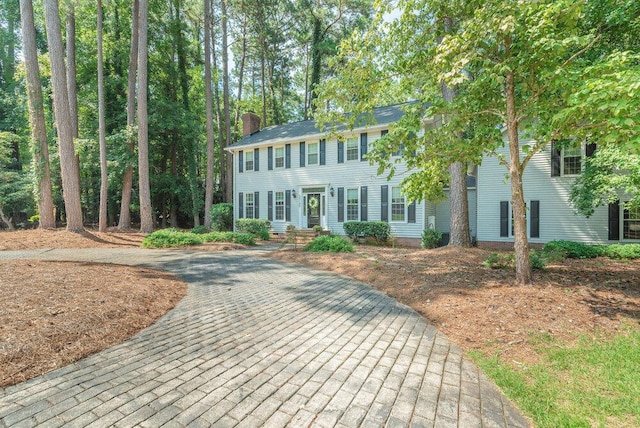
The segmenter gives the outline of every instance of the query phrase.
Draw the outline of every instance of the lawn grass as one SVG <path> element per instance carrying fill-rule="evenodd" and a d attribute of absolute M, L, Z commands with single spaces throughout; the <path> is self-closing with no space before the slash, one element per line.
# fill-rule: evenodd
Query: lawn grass
<path fill-rule="evenodd" d="M 532 338 L 542 359 L 538 364 L 515 369 L 495 356 L 488 357 L 478 352 L 473 352 L 469 355 L 520 409 L 532 419 L 536 427 L 640 427 L 640 331 L 637 327 L 612 338 L 583 336 L 574 347 L 566 347 L 547 336 Z"/>

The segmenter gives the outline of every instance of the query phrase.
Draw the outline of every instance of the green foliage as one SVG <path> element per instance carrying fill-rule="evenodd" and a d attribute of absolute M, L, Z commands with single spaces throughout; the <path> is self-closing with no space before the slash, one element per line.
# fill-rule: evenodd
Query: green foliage
<path fill-rule="evenodd" d="M 613 245 L 606 246 L 604 251 L 607 257 L 614 259 L 636 259 L 640 258 L 640 244 L 611 244 Z"/>
<path fill-rule="evenodd" d="M 149 235 L 143 240 L 142 245 L 145 248 L 167 248 L 178 247 L 203 244 L 203 240 L 201 236 L 190 232 L 178 230 L 171 228 L 156 231 Z"/>
<path fill-rule="evenodd" d="M 631 153 L 620 146 L 599 146 L 592 157 L 586 158 L 585 168 L 582 174 L 576 178 L 571 190 L 570 201 L 578 213 L 588 217 L 592 215 L 595 208 L 614 202 L 619 199 L 619 194 L 623 193 L 632 196 L 624 203 L 628 207 L 640 207 L 640 155 Z"/>
<path fill-rule="evenodd" d="M 637 393 L 637 387 L 640 383 L 640 372 L 636 369 L 640 363 L 640 330 L 634 329 L 626 334 L 620 334 L 611 339 L 607 336 L 585 336 L 574 346 L 566 346 L 550 338 L 536 342 L 536 350 L 541 356 L 540 362 L 515 369 L 495 356 L 487 357 L 476 351 L 469 353 L 472 359 L 533 421 L 536 427 L 631 426 L 635 424 L 635 419 L 640 412 L 640 397 Z"/>
<path fill-rule="evenodd" d="M 212 230 L 223 231 L 229 231 L 233 230 L 233 205 L 230 203 L 221 203 L 212 205 L 210 212 L 211 218 L 211 226 Z"/>
<path fill-rule="evenodd" d="M 258 219 L 242 218 L 236 220 L 236 230 L 241 233 L 248 233 L 265 240 L 269 239 L 271 225 L 269 221 L 264 219 Z"/>
<path fill-rule="evenodd" d="M 327 252 L 335 253 L 342 252 L 353 252 L 353 245 L 346 239 L 340 236 L 334 235 L 326 235 L 317 237 L 305 247 L 305 251 L 322 253 Z"/>
<path fill-rule="evenodd" d="M 515 255 L 512 253 L 506 253 L 492 252 L 482 264 L 483 266 L 494 269 L 503 269 L 508 268 L 510 269 L 515 268 Z M 529 259 L 532 269 L 539 270 L 546 268 L 547 262 L 543 253 L 532 249 L 529 254 Z"/>
<path fill-rule="evenodd" d="M 191 231 L 192 233 L 197 234 L 204 234 L 208 232 L 208 229 L 203 225 L 199 225 L 201 226 L 194 227 Z"/>
<path fill-rule="evenodd" d="M 343 224 L 343 228 L 346 234 L 352 239 L 363 238 L 372 238 L 381 243 L 388 241 L 391 235 L 391 231 L 389 223 L 380 221 L 365 221 L 361 222 L 357 221 L 350 221 Z"/>
<path fill-rule="evenodd" d="M 251 234 L 247 233 L 225 232 L 211 232 L 199 234 L 192 231 L 184 231 L 171 228 L 156 231 L 146 237 L 141 245 L 145 248 L 166 248 L 181 247 L 193 245 L 198 245 L 207 242 L 233 242 L 238 244 L 251 246 L 255 245 L 255 237 Z"/>
<path fill-rule="evenodd" d="M 442 233 L 434 229 L 428 228 L 423 231 L 421 239 L 421 247 L 427 249 L 432 249 L 437 247 L 441 245 L 442 237 Z"/>
<path fill-rule="evenodd" d="M 233 242 L 240 244 L 249 246 L 253 246 L 256 245 L 255 238 L 256 237 L 252 234 L 248 233 L 238 233 L 234 234 Z"/>
<path fill-rule="evenodd" d="M 314 225 L 312 229 L 313 231 L 317 233 L 322 232 L 323 229 L 322 226 L 318 225 Z"/>
<path fill-rule="evenodd" d="M 566 258 L 586 259 L 598 257 L 604 255 L 604 247 L 563 240 L 557 240 L 555 241 L 550 241 L 544 245 L 542 251 L 545 252 L 564 252 Z"/>

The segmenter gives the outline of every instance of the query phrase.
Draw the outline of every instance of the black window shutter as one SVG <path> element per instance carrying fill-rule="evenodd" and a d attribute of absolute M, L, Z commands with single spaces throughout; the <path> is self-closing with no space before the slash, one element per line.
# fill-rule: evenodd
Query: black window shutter
<path fill-rule="evenodd" d="M 305 142 L 300 142 L 299 148 L 300 152 L 300 167 L 304 167 L 305 165 L 305 155 L 306 157 L 305 150 Z"/>
<path fill-rule="evenodd" d="M 416 223 L 416 202 L 414 201 L 408 206 L 407 221 L 409 223 Z"/>
<path fill-rule="evenodd" d="M 388 134 L 388 130 L 382 130 L 381 133 L 381 138 Z M 386 150 L 383 149 L 382 152 L 383 157 L 386 157 L 387 153 Z"/>
<path fill-rule="evenodd" d="M 344 142 L 342 141 L 338 141 L 337 145 L 338 155 L 338 163 L 344 163 Z"/>
<path fill-rule="evenodd" d="M 273 191 L 268 191 L 268 219 L 269 221 L 273 221 Z"/>
<path fill-rule="evenodd" d="M 509 237 L 509 201 L 500 201 L 500 237 Z"/>
<path fill-rule="evenodd" d="M 285 168 L 291 168 L 291 144 L 286 144 L 285 147 Z"/>
<path fill-rule="evenodd" d="M 361 133 L 360 140 L 360 160 L 363 161 L 365 160 L 365 155 L 367 154 L 368 148 L 368 137 L 367 133 Z"/>
<path fill-rule="evenodd" d="M 363 221 L 368 221 L 368 191 L 367 186 L 362 186 L 360 189 L 360 220 Z"/>
<path fill-rule="evenodd" d="M 254 192 L 254 218 L 260 218 L 259 211 L 259 192 Z"/>
<path fill-rule="evenodd" d="M 586 148 L 585 153 L 587 157 L 591 157 L 594 153 L 595 152 L 597 147 L 596 143 L 590 143 L 586 145 Z"/>
<path fill-rule="evenodd" d="M 285 193 L 285 220 L 287 221 L 291 221 L 291 190 L 286 190 Z"/>
<path fill-rule="evenodd" d="M 244 216 L 244 194 L 241 192 L 239 192 L 238 197 L 238 208 L 239 206 L 238 214 L 238 218 L 243 218 Z"/>
<path fill-rule="evenodd" d="M 255 148 L 254 151 L 254 171 L 259 171 L 259 148 Z"/>
<path fill-rule="evenodd" d="M 561 166 L 561 149 L 557 148 L 555 142 L 551 142 L 551 175 L 552 177 L 556 176 L 560 176 Z"/>
<path fill-rule="evenodd" d="M 319 143 L 319 158 L 320 156 L 319 164 L 321 165 L 325 165 L 326 163 L 326 141 L 325 139 L 321 139 Z"/>
<path fill-rule="evenodd" d="M 239 151 L 238 153 L 239 167 L 239 172 L 242 173 L 243 171 L 244 166 L 243 163 L 244 162 L 243 151 Z"/>
<path fill-rule="evenodd" d="M 269 147 L 268 148 L 268 170 L 273 170 L 273 147 L 271 146 Z"/>
<path fill-rule="evenodd" d="M 532 200 L 530 203 L 530 238 L 540 238 L 540 228 L 539 213 L 539 209 L 540 201 L 536 200 Z"/>
<path fill-rule="evenodd" d="M 608 240 L 620 240 L 620 232 L 619 228 L 620 214 L 620 205 L 619 201 L 614 201 L 616 202 L 608 204 L 608 228 L 609 226 L 608 235 Z"/>
<path fill-rule="evenodd" d="M 381 188 L 381 221 L 389 222 L 388 221 L 388 185 L 382 185 Z"/>
<path fill-rule="evenodd" d="M 339 187 L 338 190 L 338 222 L 344 222 L 344 187 Z"/>

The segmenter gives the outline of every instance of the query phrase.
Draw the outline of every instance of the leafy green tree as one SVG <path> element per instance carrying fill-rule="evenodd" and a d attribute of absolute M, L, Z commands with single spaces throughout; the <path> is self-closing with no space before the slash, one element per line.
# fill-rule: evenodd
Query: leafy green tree
<path fill-rule="evenodd" d="M 593 156 L 586 159 L 585 171 L 576 179 L 571 191 L 570 199 L 577 212 L 588 217 L 592 215 L 596 208 L 619 200 L 621 194 L 630 197 L 625 205 L 629 208 L 640 208 L 640 154 L 631 153 L 621 146 L 613 145 L 598 147 Z"/>
<path fill-rule="evenodd" d="M 630 144 L 637 147 L 637 112 L 640 108 L 640 97 L 629 97 L 630 91 L 637 91 L 638 55 L 613 51 L 594 59 L 586 56 L 602 38 L 602 28 L 583 28 L 580 24 L 589 1 L 545 0 L 533 2 L 516 2 L 505 0 L 401 0 L 396 3 L 377 3 L 378 13 L 373 25 L 365 35 L 356 35 L 342 47 L 338 79 L 326 86 L 323 98 L 356 113 L 369 111 L 394 86 L 401 89 L 399 95 L 420 101 L 410 106 L 405 117 L 374 152 L 372 158 L 385 167 L 390 167 L 389 154 L 403 142 L 406 163 L 416 172 L 403 181 L 409 198 L 418 199 L 438 195 L 447 179 L 447 166 L 454 162 L 479 162 L 483 155 L 496 156 L 507 172 L 511 188 L 516 260 L 516 284 L 527 284 L 532 281 L 526 227 L 526 216 L 522 180 L 525 169 L 532 157 L 558 138 L 596 136 L 604 144 Z M 456 96 L 450 101 L 442 97 L 441 86 L 457 87 Z M 456 20 L 451 32 L 443 33 L 441 20 L 449 17 Z M 401 16 L 390 22 L 384 19 L 396 6 Z M 532 144 L 521 144 L 521 136 L 532 140 Z M 424 133 L 420 134 L 425 118 L 429 122 Z M 505 144 L 509 151 L 507 157 L 500 154 Z"/>

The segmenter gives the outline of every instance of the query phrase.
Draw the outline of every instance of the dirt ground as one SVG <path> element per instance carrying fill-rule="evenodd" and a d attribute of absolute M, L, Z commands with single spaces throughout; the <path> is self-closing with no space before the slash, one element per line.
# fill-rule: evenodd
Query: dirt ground
<path fill-rule="evenodd" d="M 491 251 L 476 248 L 464 250 L 446 247 L 433 250 L 413 249 L 394 249 L 370 246 L 358 246 L 355 253 L 339 255 L 284 251 L 271 255 L 277 259 L 305 264 L 351 277 L 371 285 L 419 312 L 465 351 L 478 350 L 488 355 L 497 354 L 504 361 L 515 366 L 534 363 L 538 360 L 535 343 L 550 337 L 570 345 L 581 335 L 612 335 L 625 332 L 630 325 L 639 328 L 640 312 L 640 261 L 616 261 L 604 258 L 585 260 L 566 260 L 534 273 L 535 285 L 524 287 L 512 286 L 515 271 L 490 269 L 481 265 Z"/>
<path fill-rule="evenodd" d="M 529 287 L 512 287 L 513 271 L 484 268 L 481 264 L 490 251 L 479 249 L 460 250 L 446 247 L 434 250 L 358 246 L 353 254 L 318 254 L 287 250 L 271 253 L 273 258 L 305 264 L 355 278 L 375 287 L 419 312 L 465 350 L 479 350 L 488 354 L 496 353 L 505 361 L 516 366 L 537 361 L 536 341 L 548 336 L 570 344 L 581 335 L 611 335 L 625 332 L 629 325 L 639 329 L 640 311 L 640 261 L 615 261 L 603 258 L 588 260 L 566 260 L 534 274 L 537 285 Z M 98 264 L 21 260 L 17 261 L 0 261 L 0 387 L 10 385 L 56 368 L 122 341 L 149 325 L 174 306 L 185 294 L 186 286 L 172 275 L 150 269 Z M 57 231 L 30 230 L 15 232 L 0 232 L 0 250 L 51 248 L 139 247 L 144 236 L 136 233 L 99 233 L 91 231 L 80 234 Z M 237 248 L 234 244 L 216 244 L 200 248 L 207 251 Z"/>

